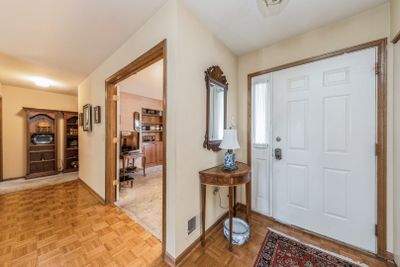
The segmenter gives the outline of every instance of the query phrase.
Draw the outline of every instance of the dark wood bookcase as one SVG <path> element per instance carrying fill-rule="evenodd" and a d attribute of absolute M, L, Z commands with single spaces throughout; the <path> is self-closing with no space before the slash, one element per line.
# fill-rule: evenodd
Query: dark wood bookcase
<path fill-rule="evenodd" d="M 64 112 L 64 172 L 69 172 L 78 171 L 79 167 L 79 152 L 78 147 L 79 149 L 78 130 L 79 127 L 78 122 L 78 113 L 72 112 Z"/>
<path fill-rule="evenodd" d="M 27 108 L 23 108 L 26 113 L 27 137 L 27 179 L 57 174 L 58 173 L 57 166 L 57 117 L 59 112 L 55 111 Z"/>
<path fill-rule="evenodd" d="M 163 160 L 163 112 L 159 110 L 156 110 L 144 108 L 142 110 L 141 132 L 142 130 L 142 150 L 146 157 L 146 165 L 152 166 L 153 165 L 158 165 L 162 164 Z"/>

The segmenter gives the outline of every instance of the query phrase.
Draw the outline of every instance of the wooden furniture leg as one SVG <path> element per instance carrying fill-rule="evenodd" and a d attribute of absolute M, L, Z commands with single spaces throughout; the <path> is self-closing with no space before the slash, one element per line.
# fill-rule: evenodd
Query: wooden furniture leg
<path fill-rule="evenodd" d="M 233 222 L 232 224 L 233 210 L 232 204 L 233 202 L 233 194 L 234 188 L 235 187 L 231 186 L 229 188 L 229 251 L 232 251 L 232 228 Z"/>
<path fill-rule="evenodd" d="M 125 179 L 126 171 L 125 157 L 123 157 L 122 161 L 123 175 L 123 179 Z"/>
<path fill-rule="evenodd" d="M 205 220 L 206 202 L 206 185 L 204 184 L 201 185 L 201 189 L 202 207 L 202 219 L 201 217 L 202 223 L 202 230 L 201 241 L 201 245 L 204 246 L 205 244 Z"/>
<path fill-rule="evenodd" d="M 146 169 L 145 171 L 146 167 L 146 158 L 144 155 L 142 160 L 143 168 L 143 176 L 146 176 Z"/>
<path fill-rule="evenodd" d="M 233 217 L 236 217 L 237 213 L 237 204 L 236 206 L 237 202 L 237 187 L 235 186 L 233 190 L 234 190 L 233 205 Z"/>
<path fill-rule="evenodd" d="M 251 207 L 251 181 L 246 184 L 246 220 L 249 225 L 250 223 Z"/>

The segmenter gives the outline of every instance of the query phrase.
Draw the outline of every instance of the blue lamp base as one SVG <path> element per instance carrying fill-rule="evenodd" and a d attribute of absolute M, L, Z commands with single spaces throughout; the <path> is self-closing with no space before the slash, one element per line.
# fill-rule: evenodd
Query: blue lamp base
<path fill-rule="evenodd" d="M 238 169 L 236 165 L 236 156 L 232 149 L 231 151 L 230 149 L 225 153 L 224 158 L 224 169 L 229 171 L 233 171 Z"/>

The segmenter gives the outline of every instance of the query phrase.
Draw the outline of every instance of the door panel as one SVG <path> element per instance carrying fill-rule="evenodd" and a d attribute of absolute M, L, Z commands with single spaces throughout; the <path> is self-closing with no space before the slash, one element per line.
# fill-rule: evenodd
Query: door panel
<path fill-rule="evenodd" d="M 376 220 L 376 161 L 375 157 L 376 129 L 376 76 L 375 71 L 376 49 L 364 50 L 272 73 L 273 109 L 272 121 L 273 135 L 273 148 L 280 148 L 282 152 L 282 160 L 273 159 L 273 216 L 277 219 L 353 245 L 371 251 L 376 252 L 375 224 Z"/>

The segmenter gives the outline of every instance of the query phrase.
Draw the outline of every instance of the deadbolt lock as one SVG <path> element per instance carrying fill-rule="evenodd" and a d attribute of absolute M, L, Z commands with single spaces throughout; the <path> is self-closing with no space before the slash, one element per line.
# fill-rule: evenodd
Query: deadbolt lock
<path fill-rule="evenodd" d="M 277 147 L 274 151 L 275 159 L 278 160 L 282 160 L 282 149 L 278 148 Z"/>

